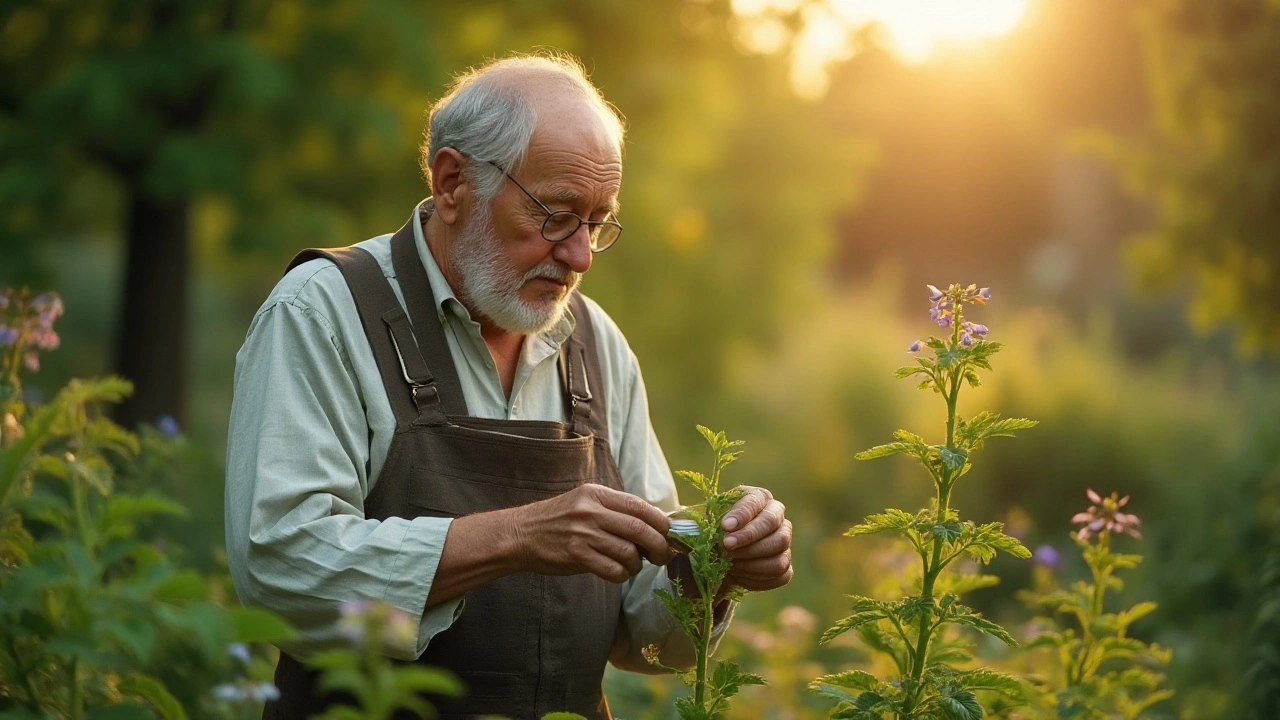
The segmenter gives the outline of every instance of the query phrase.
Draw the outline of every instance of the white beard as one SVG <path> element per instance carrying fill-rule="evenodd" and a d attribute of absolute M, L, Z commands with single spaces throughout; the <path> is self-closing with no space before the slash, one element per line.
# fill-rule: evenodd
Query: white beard
<path fill-rule="evenodd" d="M 503 255 L 493 226 L 491 213 L 487 205 L 478 205 L 473 209 L 467 222 L 450 251 L 450 259 L 461 280 L 460 299 L 471 310 L 504 331 L 522 334 L 538 334 L 557 324 L 566 311 L 570 294 L 580 282 L 581 275 L 550 259 L 521 275 Z M 530 303 L 521 298 L 520 291 L 527 282 L 541 278 L 553 279 L 568 286 L 563 292 L 549 290 Z"/>

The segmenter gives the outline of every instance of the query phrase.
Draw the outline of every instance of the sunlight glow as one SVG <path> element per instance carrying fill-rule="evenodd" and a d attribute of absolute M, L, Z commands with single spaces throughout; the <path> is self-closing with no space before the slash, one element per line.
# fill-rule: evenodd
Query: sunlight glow
<path fill-rule="evenodd" d="M 736 38 L 743 51 L 760 54 L 775 54 L 790 45 L 792 83 L 800 95 L 818 97 L 826 90 L 828 66 L 852 56 L 856 51 L 853 33 L 870 26 L 881 43 L 905 62 L 919 64 L 929 61 L 942 49 L 953 49 L 1003 35 L 1013 30 L 1024 15 L 1030 0 L 808 0 L 733 0 L 732 5 L 736 20 Z M 791 30 L 782 20 L 787 17 L 800 20 Z"/>
<path fill-rule="evenodd" d="M 908 62 L 923 63 L 941 46 L 972 42 L 1006 34 L 1014 28 L 1023 15 L 1028 0 L 829 0 L 832 12 L 852 28 L 874 23 L 883 29 L 894 51 Z"/>

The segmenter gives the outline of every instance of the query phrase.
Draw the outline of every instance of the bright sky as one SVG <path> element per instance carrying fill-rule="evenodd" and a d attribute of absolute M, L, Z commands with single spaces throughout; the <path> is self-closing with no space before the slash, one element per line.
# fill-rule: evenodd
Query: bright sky
<path fill-rule="evenodd" d="M 803 21 L 793 47 L 793 81 L 802 93 L 816 95 L 826 88 L 825 67 L 830 63 L 848 58 L 855 51 L 850 42 L 850 32 L 867 25 L 877 26 L 887 47 L 907 63 L 926 63 L 939 49 L 971 44 L 1009 33 L 1022 18 L 1029 0 L 824 0 L 817 2 L 802 0 L 733 0 L 733 9 L 742 22 L 738 39 L 750 50 L 763 53 L 776 52 L 784 47 L 790 34 L 780 18 L 798 10 Z"/>

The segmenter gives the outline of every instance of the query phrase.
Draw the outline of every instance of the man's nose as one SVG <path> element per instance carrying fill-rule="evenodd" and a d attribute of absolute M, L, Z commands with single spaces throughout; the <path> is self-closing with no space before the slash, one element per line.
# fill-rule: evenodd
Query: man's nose
<path fill-rule="evenodd" d="M 592 262 L 592 255 L 590 244 L 590 227 L 584 223 L 569 237 L 555 244 L 553 251 L 553 257 L 566 265 L 573 271 L 580 274 L 587 272 Z"/>

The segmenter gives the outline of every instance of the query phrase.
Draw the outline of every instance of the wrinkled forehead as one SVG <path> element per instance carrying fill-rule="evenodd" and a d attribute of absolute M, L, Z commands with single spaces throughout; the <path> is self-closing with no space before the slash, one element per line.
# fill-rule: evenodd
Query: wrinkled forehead
<path fill-rule="evenodd" d="M 618 139 L 607 121 L 587 102 L 570 102 L 550 107 L 538 114 L 538 120 L 520 171 L 546 193 L 563 200 L 584 197 L 595 203 L 613 204 L 621 185 L 622 162 Z"/>

